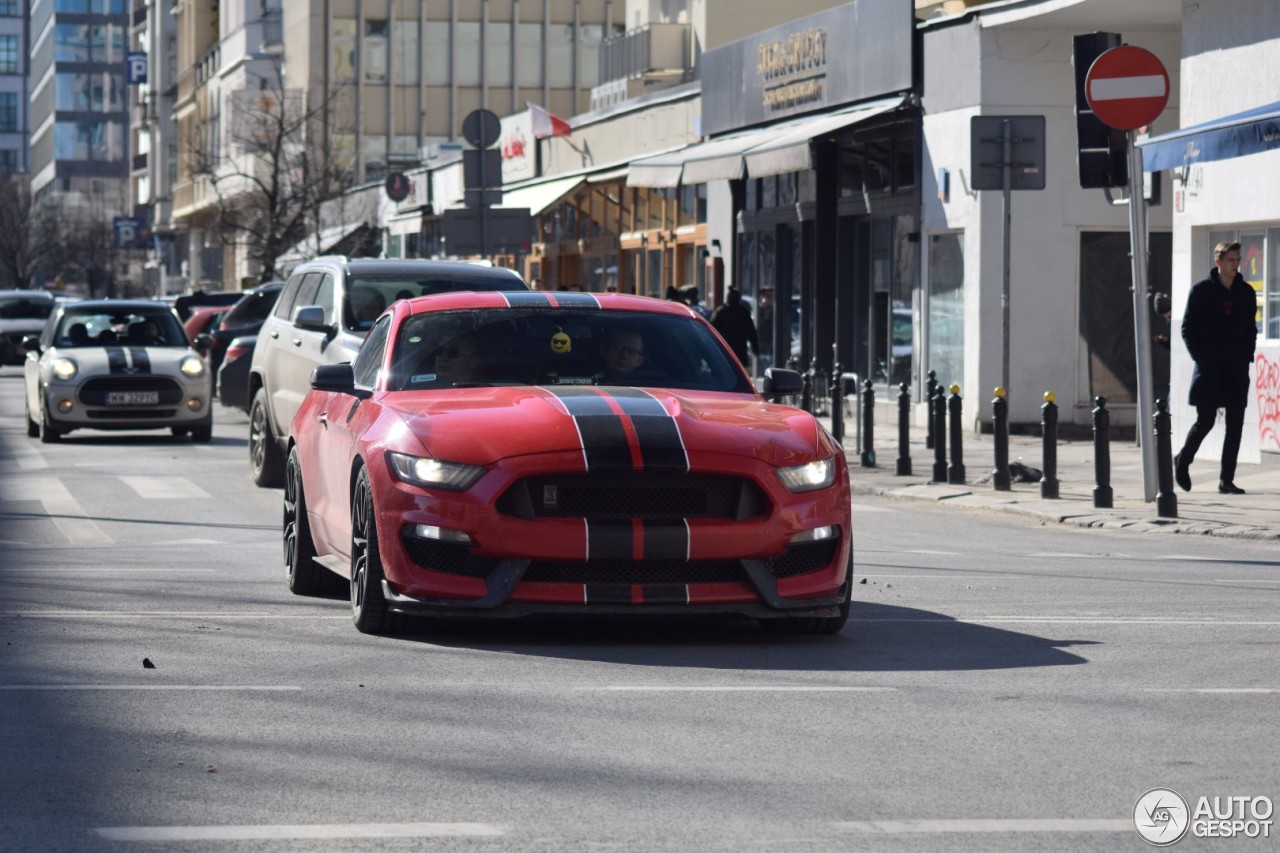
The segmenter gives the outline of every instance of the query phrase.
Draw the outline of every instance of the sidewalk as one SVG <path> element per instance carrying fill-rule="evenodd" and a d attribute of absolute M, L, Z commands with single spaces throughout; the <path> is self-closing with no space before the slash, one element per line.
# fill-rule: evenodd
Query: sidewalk
<path fill-rule="evenodd" d="M 1217 492 L 1218 461 L 1206 456 L 1191 465 L 1192 491 L 1175 490 L 1177 518 L 1160 518 L 1155 500 L 1145 502 L 1141 449 L 1131 440 L 1110 442 L 1112 509 L 1094 507 L 1094 442 L 1058 440 L 1057 451 L 1059 498 L 1042 499 L 1040 482 L 1012 482 L 1010 491 L 996 491 L 990 482 L 994 461 L 994 436 L 965 432 L 962 441 L 965 485 L 931 481 L 936 451 L 925 448 L 926 434 L 924 428 L 912 428 L 909 445 L 911 475 L 897 476 L 898 429 L 877 422 L 874 435 L 875 467 L 863 467 L 852 424 L 846 421 L 844 442 L 854 494 L 875 494 L 899 499 L 930 501 L 938 505 L 1014 512 L 1061 524 L 1152 533 L 1196 534 L 1280 541 L 1280 460 L 1263 464 L 1238 464 L 1235 482 L 1248 493 L 1244 495 L 1222 495 Z M 1009 459 L 1043 471 L 1043 441 L 1039 436 L 1010 436 Z"/>

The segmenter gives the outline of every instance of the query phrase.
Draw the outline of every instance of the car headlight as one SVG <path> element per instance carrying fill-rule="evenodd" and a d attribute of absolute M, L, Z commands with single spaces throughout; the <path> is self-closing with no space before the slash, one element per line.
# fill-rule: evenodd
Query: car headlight
<path fill-rule="evenodd" d="M 829 458 L 796 466 L 777 468 L 777 475 L 787 489 L 793 493 L 811 491 L 828 487 L 833 484 L 836 467 L 834 456 Z"/>
<path fill-rule="evenodd" d="M 75 360 L 65 357 L 59 357 L 52 360 L 50 364 L 51 369 L 55 377 L 62 380 L 69 380 L 75 377 L 78 372 L 78 366 Z"/>
<path fill-rule="evenodd" d="M 485 472 L 484 467 L 444 461 L 432 458 L 413 456 L 394 452 L 388 454 L 395 474 L 401 481 L 422 487 L 455 491 L 463 491 L 471 487 Z"/>
<path fill-rule="evenodd" d="M 195 378 L 201 376 L 205 371 L 205 366 L 203 360 L 197 356 L 189 355 L 184 357 L 180 363 L 180 369 L 182 373 L 189 377 Z"/>

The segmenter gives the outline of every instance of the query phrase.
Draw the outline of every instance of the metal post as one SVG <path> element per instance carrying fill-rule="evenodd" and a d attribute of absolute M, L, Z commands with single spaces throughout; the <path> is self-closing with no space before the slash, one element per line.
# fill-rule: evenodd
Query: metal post
<path fill-rule="evenodd" d="M 1002 122 L 1002 191 L 1003 238 L 1002 303 L 1002 364 L 1001 385 L 1007 392 L 1009 388 L 1010 342 L 1010 269 L 1011 247 L 1011 181 L 1013 157 L 1013 129 L 1011 119 L 1005 118 Z"/>
<path fill-rule="evenodd" d="M 962 398 L 960 394 L 960 387 L 957 383 L 950 386 L 951 397 L 948 403 L 950 423 L 951 460 L 948 466 L 948 484 L 964 484 L 966 480 L 966 474 L 962 459 Z"/>
<path fill-rule="evenodd" d="M 994 458 L 995 467 L 992 473 L 993 488 L 1000 491 L 1011 491 L 1008 452 L 1008 404 L 1005 398 L 1005 391 L 1001 386 L 995 389 L 995 396 L 992 402 L 993 420 Z"/>
<path fill-rule="evenodd" d="M 1041 482 L 1041 498 L 1054 499 L 1059 498 L 1059 482 L 1057 478 L 1057 446 L 1058 408 L 1055 403 L 1056 397 L 1053 392 L 1045 392 L 1044 397 L 1045 402 L 1042 407 L 1043 457 L 1043 469 Z"/>
<path fill-rule="evenodd" d="M 926 390 L 925 397 L 927 414 L 926 421 L 926 436 L 925 445 L 926 449 L 934 449 L 934 441 L 932 403 L 938 387 L 935 370 L 930 369 L 927 374 Z"/>
<path fill-rule="evenodd" d="M 811 360 L 809 368 L 803 374 L 802 398 L 800 407 L 807 412 L 813 413 L 814 409 L 813 403 L 814 381 L 816 374 L 816 366 L 817 362 L 816 357 Z"/>
<path fill-rule="evenodd" d="M 1095 485 L 1093 489 L 1093 505 L 1098 508 L 1113 508 L 1113 491 L 1110 484 L 1109 431 L 1110 414 L 1106 407 L 1106 400 L 1101 396 L 1096 396 L 1094 400 L 1095 404 L 1092 414 L 1094 448 Z"/>
<path fill-rule="evenodd" d="M 946 434 L 946 402 L 940 387 L 935 389 L 934 395 L 931 401 L 931 410 L 930 417 L 933 424 L 935 440 L 934 447 L 934 460 L 932 474 L 932 481 L 942 483 L 947 481 Z"/>
<path fill-rule="evenodd" d="M 872 380 L 868 378 L 863 382 L 862 416 L 862 439 L 861 462 L 862 467 L 876 467 L 876 459 L 873 447 L 874 424 L 874 393 Z"/>
<path fill-rule="evenodd" d="M 1166 518 L 1178 518 L 1177 500 L 1173 482 L 1171 438 L 1171 420 L 1166 399 L 1156 401 L 1157 411 L 1154 418 L 1155 441 L 1158 464 L 1159 493 L 1156 500 L 1158 517 Z"/>
<path fill-rule="evenodd" d="M 843 443 L 844 431 L 843 380 L 838 359 L 833 362 L 833 369 L 831 374 L 830 389 L 831 410 L 830 414 L 832 435 L 838 441 Z"/>
<path fill-rule="evenodd" d="M 901 382 L 899 386 L 900 390 L 898 398 L 898 453 L 896 469 L 896 474 L 900 476 L 908 476 L 912 474 L 912 465 L 910 456 L 909 443 L 910 398 L 907 382 Z"/>
<path fill-rule="evenodd" d="M 1143 194 L 1143 165 L 1141 149 L 1135 146 L 1136 132 L 1130 131 L 1127 135 L 1129 158 L 1129 217 L 1131 236 L 1132 296 L 1133 301 L 1137 370 L 1138 436 L 1153 436 L 1153 399 L 1152 340 L 1149 317 L 1145 296 L 1148 285 L 1147 207 Z M 1155 496 L 1157 469 L 1156 448 L 1148 441 L 1141 441 L 1143 467 L 1144 501 L 1151 502 Z"/>

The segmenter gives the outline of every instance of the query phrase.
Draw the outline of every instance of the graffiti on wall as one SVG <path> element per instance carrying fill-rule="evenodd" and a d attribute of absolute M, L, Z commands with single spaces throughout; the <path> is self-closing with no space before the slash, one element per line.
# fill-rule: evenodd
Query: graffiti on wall
<path fill-rule="evenodd" d="M 1264 449 L 1280 449 L 1280 363 L 1262 354 L 1257 354 L 1255 358 L 1255 390 L 1257 403 L 1260 446 Z"/>

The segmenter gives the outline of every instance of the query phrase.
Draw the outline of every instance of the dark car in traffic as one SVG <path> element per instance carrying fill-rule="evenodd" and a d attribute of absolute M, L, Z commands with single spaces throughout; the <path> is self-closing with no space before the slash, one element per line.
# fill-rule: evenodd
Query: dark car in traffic
<path fill-rule="evenodd" d="M 284 282 L 277 281 L 261 285 L 245 291 L 241 299 L 234 304 L 209 331 L 211 340 L 208 352 L 209 367 L 212 374 L 217 376 L 230 344 L 237 337 L 256 334 L 272 311 L 284 287 Z"/>
<path fill-rule="evenodd" d="M 227 345 L 222 362 L 216 374 L 215 387 L 216 396 L 222 405 L 249 413 L 251 401 L 249 386 L 250 369 L 257 340 L 257 334 L 237 336 Z"/>

